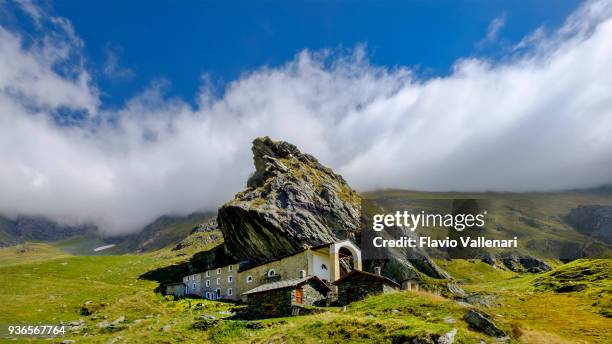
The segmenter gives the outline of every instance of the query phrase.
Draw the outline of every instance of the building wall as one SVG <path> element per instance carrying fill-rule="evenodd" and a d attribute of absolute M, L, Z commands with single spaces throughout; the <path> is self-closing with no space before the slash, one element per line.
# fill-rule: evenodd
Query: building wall
<path fill-rule="evenodd" d="M 238 264 L 233 264 L 218 268 L 207 270 L 201 273 L 201 296 L 210 299 L 231 299 L 235 300 L 239 298 L 241 292 L 237 286 L 236 282 L 239 277 L 238 268 Z M 220 289 L 220 296 L 217 297 L 217 289 Z M 209 286 L 207 287 L 207 282 L 208 280 Z"/>
<path fill-rule="evenodd" d="M 309 250 L 298 254 L 265 264 L 246 270 L 240 272 L 236 281 L 237 290 L 241 291 L 239 295 L 260 285 L 280 280 L 285 280 L 289 279 L 300 278 L 300 271 L 305 271 L 305 274 L 308 274 L 308 255 Z M 268 277 L 268 273 L 270 269 L 274 269 L 277 277 L 271 278 Z M 249 275 L 252 279 L 252 282 L 247 282 Z"/>
<path fill-rule="evenodd" d="M 310 267 L 309 275 L 315 275 L 321 279 L 325 281 L 330 281 L 330 271 L 331 267 L 329 254 L 324 254 L 316 251 L 312 251 L 311 254 L 312 259 L 312 263 Z M 325 269 L 322 267 L 325 266 Z"/>
<path fill-rule="evenodd" d="M 275 261 L 238 272 L 238 263 L 221 267 L 219 274 L 217 268 L 184 277 L 183 281 L 187 286 L 187 294 L 196 295 L 206 298 L 216 299 L 216 290 L 221 289 L 220 298 L 238 300 L 242 293 L 264 284 L 276 281 L 303 277 L 300 272 L 304 270 L 304 275 L 315 275 L 326 281 L 331 281 L 332 260 L 329 253 L 325 251 L 306 250 L 306 251 Z M 273 268 L 277 277 L 269 278 L 268 272 Z M 328 269 L 323 269 L 321 265 L 325 265 Z M 206 287 L 206 281 L 209 281 L 210 285 Z M 232 295 L 227 291 L 232 288 Z M 230 275 L 233 281 L 227 280 Z M 192 288 L 195 282 L 196 288 Z M 219 283 L 216 282 L 219 277 Z"/>
<path fill-rule="evenodd" d="M 198 273 L 196 274 L 188 275 L 183 278 L 183 283 L 185 283 L 186 287 L 185 293 L 188 295 L 193 295 L 202 296 L 202 273 Z"/>
<path fill-rule="evenodd" d="M 312 306 L 318 303 L 318 302 L 326 299 L 328 291 L 322 288 L 318 283 L 310 281 L 310 282 L 305 284 L 301 286 L 302 292 L 302 306 Z M 292 303 L 296 305 L 296 289 L 292 289 Z"/>
<path fill-rule="evenodd" d="M 317 282 L 310 281 L 299 287 L 294 287 L 267 291 L 255 294 L 251 294 L 247 296 L 248 312 L 250 316 L 264 316 L 268 317 L 277 316 L 285 316 L 292 315 L 293 307 L 311 306 L 322 300 L 326 299 L 327 290 L 321 287 Z M 296 304 L 296 288 L 302 288 L 302 303 Z"/>
<path fill-rule="evenodd" d="M 385 293 L 397 290 L 399 290 L 399 288 L 393 285 L 386 283 L 381 279 L 369 276 L 361 275 L 354 275 L 342 281 L 338 285 L 338 303 L 341 305 L 346 305 L 352 302 L 360 300 L 369 295 Z"/>
<path fill-rule="evenodd" d="M 256 294 L 248 295 L 247 301 L 248 305 L 248 314 L 255 317 L 264 316 L 269 317 L 290 315 L 291 313 L 294 289 L 285 288 L 285 289 L 272 290 Z"/>

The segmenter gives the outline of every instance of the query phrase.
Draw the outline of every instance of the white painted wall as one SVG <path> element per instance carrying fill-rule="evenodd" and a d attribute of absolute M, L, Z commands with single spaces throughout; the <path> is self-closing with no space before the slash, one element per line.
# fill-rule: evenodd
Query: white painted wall
<path fill-rule="evenodd" d="M 331 269 L 329 256 L 324 255 L 313 252 L 313 274 L 323 280 L 330 281 L 330 269 Z M 322 269 L 321 267 L 324 263 L 327 266 L 327 270 Z"/>

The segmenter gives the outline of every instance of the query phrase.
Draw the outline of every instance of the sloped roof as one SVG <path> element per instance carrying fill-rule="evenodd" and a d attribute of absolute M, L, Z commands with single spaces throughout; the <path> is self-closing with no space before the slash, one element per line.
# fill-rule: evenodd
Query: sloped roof
<path fill-rule="evenodd" d="M 290 279 L 264 284 L 252 289 L 245 292 L 241 295 L 246 295 L 259 293 L 274 290 L 295 287 L 299 286 L 307 282 L 312 279 L 331 291 L 331 289 L 321 280 L 316 276 L 307 276 L 303 278 Z"/>
<path fill-rule="evenodd" d="M 384 276 L 367 272 L 359 270 L 354 270 L 349 273 L 341 278 L 332 283 L 332 284 L 336 285 L 340 284 L 344 281 L 351 278 L 356 275 L 361 275 L 373 278 L 376 278 L 393 285 L 401 288 L 400 284 Z"/>

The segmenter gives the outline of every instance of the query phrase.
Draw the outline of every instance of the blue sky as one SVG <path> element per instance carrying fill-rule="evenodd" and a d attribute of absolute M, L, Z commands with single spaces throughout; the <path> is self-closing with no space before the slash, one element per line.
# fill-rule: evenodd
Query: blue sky
<path fill-rule="evenodd" d="M 293 143 L 342 175 L 358 191 L 392 188 L 438 191 L 542 191 L 595 187 L 612 182 L 612 0 L 568 1 L 270 2 L 218 2 L 181 2 L 181 7 L 165 2 L 124 2 L 0 0 L 0 199 L 0 215 L 39 214 L 63 222 L 92 222 L 108 233 L 133 232 L 163 214 L 186 214 L 198 210 L 214 210 L 242 189 L 253 168 L 250 148 L 253 138 L 266 135 Z"/>
<path fill-rule="evenodd" d="M 102 99 L 105 106 L 117 106 L 144 89 L 152 80 L 164 79 L 169 82 L 168 95 L 178 95 L 191 102 L 200 86 L 202 74 L 207 74 L 215 86 L 222 90 L 225 83 L 235 80 L 242 74 L 264 65 L 273 67 L 285 63 L 302 49 L 352 48 L 359 44 L 366 44 L 369 58 L 374 65 L 411 66 L 424 76 L 448 74 L 451 67 L 457 59 L 472 55 L 484 55 L 498 59 L 508 46 L 516 43 L 539 26 L 554 28 L 560 25 L 568 14 L 577 7 L 578 1 L 535 1 L 254 1 L 184 1 L 172 4 L 166 1 L 110 1 L 58 1 L 48 5 L 55 15 L 68 18 L 85 44 L 85 54 L 93 68 L 101 72 L 94 76 L 103 93 Z M 124 73 L 109 79 L 102 74 L 110 50 Z M 479 44 L 487 34 L 491 21 L 503 17 L 504 24 L 493 43 Z"/>

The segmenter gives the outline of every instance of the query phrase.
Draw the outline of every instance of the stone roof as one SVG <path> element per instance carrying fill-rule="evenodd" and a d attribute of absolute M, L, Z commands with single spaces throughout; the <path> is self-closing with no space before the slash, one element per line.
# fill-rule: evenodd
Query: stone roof
<path fill-rule="evenodd" d="M 341 278 L 332 283 L 332 284 L 336 285 L 340 284 L 344 281 L 356 275 L 363 275 L 367 277 L 380 279 L 382 281 L 395 286 L 400 287 L 400 284 L 391 279 L 381 275 L 371 273 L 364 271 L 358 270 L 354 270 L 349 273 Z"/>
<path fill-rule="evenodd" d="M 302 285 L 308 281 L 312 279 L 316 281 L 323 286 L 331 291 L 331 289 L 321 280 L 316 276 L 307 276 L 303 278 L 298 278 L 285 280 L 264 284 L 252 289 L 245 292 L 241 295 L 246 295 L 259 293 L 274 290 L 295 287 Z"/>

